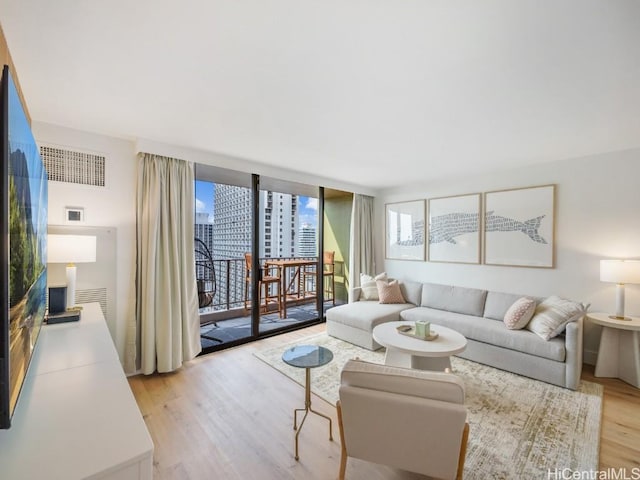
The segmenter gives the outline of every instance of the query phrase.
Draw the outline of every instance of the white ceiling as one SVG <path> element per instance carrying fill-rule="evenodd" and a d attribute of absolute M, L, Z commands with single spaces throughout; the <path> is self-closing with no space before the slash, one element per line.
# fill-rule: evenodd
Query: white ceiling
<path fill-rule="evenodd" d="M 640 147 L 640 1 L 634 0 L 159 0 L 0 0 L 0 22 L 5 31 L 32 117 L 40 121 L 127 138 L 141 138 L 230 155 L 373 188 L 390 187 L 456 175 Z"/>

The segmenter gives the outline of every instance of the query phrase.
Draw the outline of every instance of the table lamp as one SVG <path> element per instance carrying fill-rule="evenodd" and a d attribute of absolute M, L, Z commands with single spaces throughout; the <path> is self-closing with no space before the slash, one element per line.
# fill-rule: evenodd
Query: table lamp
<path fill-rule="evenodd" d="M 71 307 L 75 305 L 76 276 L 76 268 L 75 263 L 92 263 L 96 261 L 96 236 L 56 234 L 48 234 L 47 263 L 66 263 L 67 293 L 67 307 Z"/>
<path fill-rule="evenodd" d="M 620 320 L 632 320 L 624 316 L 625 284 L 640 284 L 640 261 L 636 260 L 600 260 L 600 280 L 603 282 L 617 283 L 616 294 L 616 311 L 615 315 L 610 315 L 610 318 Z"/>

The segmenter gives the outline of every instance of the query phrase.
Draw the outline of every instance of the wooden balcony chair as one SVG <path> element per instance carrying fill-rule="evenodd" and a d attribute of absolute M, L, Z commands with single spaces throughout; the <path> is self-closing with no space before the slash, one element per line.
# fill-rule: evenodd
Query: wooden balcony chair
<path fill-rule="evenodd" d="M 324 301 L 331 300 L 334 306 L 335 304 L 335 279 L 334 275 L 335 271 L 335 265 L 334 261 L 335 255 L 335 251 L 325 251 L 323 254 L 323 264 L 324 268 L 322 282 L 324 290 Z M 305 297 L 309 293 L 315 295 L 318 281 L 316 270 L 314 266 L 313 269 L 305 270 L 302 273 L 302 296 Z M 313 279 L 314 290 L 309 290 L 308 293 L 306 287 L 309 279 Z"/>
<path fill-rule="evenodd" d="M 258 282 L 258 294 L 259 296 L 258 303 L 261 313 L 270 313 L 268 308 L 271 303 L 277 304 L 277 311 L 280 317 L 282 316 L 282 307 L 281 282 L 280 271 L 278 267 L 261 267 Z M 244 307 L 247 312 L 249 310 L 251 281 L 252 253 L 245 253 L 245 292 Z M 275 285 L 276 295 L 271 294 L 272 289 L 271 285 Z"/>

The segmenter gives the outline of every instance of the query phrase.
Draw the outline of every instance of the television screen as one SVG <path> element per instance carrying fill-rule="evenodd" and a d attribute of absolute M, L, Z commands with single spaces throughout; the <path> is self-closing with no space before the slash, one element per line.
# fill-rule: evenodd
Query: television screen
<path fill-rule="evenodd" d="M 46 260 L 47 208 L 47 175 L 15 85 L 9 72 L 9 68 L 5 65 L 2 76 L 2 94 L 1 159 L 2 164 L 1 195 L 2 212 L 0 244 L 2 248 L 0 314 L 0 428 L 9 428 L 45 313 L 47 276 Z"/>

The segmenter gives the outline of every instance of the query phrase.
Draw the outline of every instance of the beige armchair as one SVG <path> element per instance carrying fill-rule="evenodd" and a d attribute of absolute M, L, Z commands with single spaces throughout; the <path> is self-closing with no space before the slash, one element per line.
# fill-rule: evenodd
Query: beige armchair
<path fill-rule="evenodd" d="M 464 405 L 465 392 L 463 382 L 454 374 L 392 367 L 350 359 L 342 370 L 339 394 L 338 413 L 342 450 L 339 479 L 344 480 L 348 456 L 442 479 L 461 479 L 464 463 L 468 434 L 467 411 Z"/>

